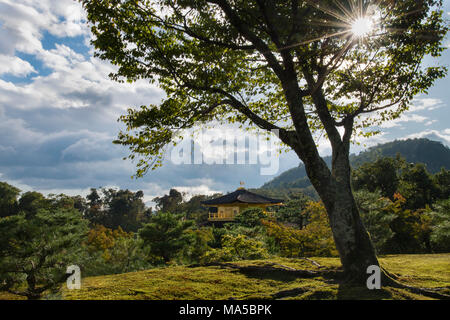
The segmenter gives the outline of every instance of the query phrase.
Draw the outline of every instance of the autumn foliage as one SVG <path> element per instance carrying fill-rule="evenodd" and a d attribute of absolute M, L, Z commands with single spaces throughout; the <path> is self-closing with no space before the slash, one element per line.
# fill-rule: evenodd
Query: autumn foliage
<path fill-rule="evenodd" d="M 128 233 L 124 231 L 120 226 L 114 230 L 107 228 L 102 225 L 94 225 L 96 226 L 89 231 L 86 243 L 89 252 L 96 252 L 101 251 L 103 252 L 102 256 L 105 260 L 109 260 L 111 258 L 110 254 L 110 250 L 115 246 L 117 241 L 121 239 L 134 237 L 132 232 Z"/>
<path fill-rule="evenodd" d="M 310 201 L 307 205 L 302 214 L 309 217 L 309 222 L 307 226 L 302 229 L 298 229 L 291 226 L 280 223 L 265 220 L 263 223 L 267 230 L 267 234 L 274 239 L 279 247 L 281 255 L 287 257 L 312 256 L 336 256 L 337 254 L 327 216 L 324 206 L 321 202 L 314 202 Z"/>

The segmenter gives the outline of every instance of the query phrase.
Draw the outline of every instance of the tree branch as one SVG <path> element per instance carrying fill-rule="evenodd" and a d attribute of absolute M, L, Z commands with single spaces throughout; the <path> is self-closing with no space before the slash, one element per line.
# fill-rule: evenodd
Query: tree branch
<path fill-rule="evenodd" d="M 221 89 L 210 87 L 204 87 L 193 85 L 194 84 L 185 83 L 186 87 L 191 89 L 204 91 L 219 94 L 225 97 L 221 102 L 213 106 L 211 110 L 220 105 L 224 104 L 228 104 L 236 110 L 243 114 L 259 127 L 267 131 L 278 130 L 280 138 L 284 143 L 292 147 L 295 143 L 296 136 L 294 132 L 281 128 L 270 122 L 264 119 L 255 113 L 247 106 L 231 94 Z"/>
<path fill-rule="evenodd" d="M 256 46 L 250 45 L 239 45 L 232 43 L 227 43 L 209 38 L 199 34 L 193 31 L 188 25 L 186 20 L 186 16 L 182 15 L 174 6 L 171 6 L 176 14 L 183 20 L 183 26 L 168 23 L 157 15 L 150 12 L 144 8 L 138 3 L 138 7 L 147 14 L 154 18 L 160 23 L 169 29 L 170 29 L 182 32 L 198 40 L 205 42 L 209 44 L 215 45 L 234 50 L 254 50 Z"/>
<path fill-rule="evenodd" d="M 249 41 L 253 44 L 258 51 L 265 57 L 269 65 L 275 73 L 280 79 L 284 77 L 283 73 L 283 69 L 274 55 L 266 43 L 250 30 L 249 26 L 246 24 L 232 8 L 226 0 L 211 0 L 207 2 L 209 2 L 218 5 L 223 11 L 230 21 L 233 26 Z"/>
<path fill-rule="evenodd" d="M 325 97 L 321 88 L 315 90 L 310 88 L 318 88 L 316 83 L 311 73 L 305 68 L 303 68 L 303 73 L 307 82 L 308 86 L 312 92 L 312 96 L 315 107 L 316 107 L 317 113 L 333 146 L 339 145 L 342 141 L 339 133 L 336 127 L 336 123 L 335 119 L 331 115 Z"/>
<path fill-rule="evenodd" d="M 278 33 L 273 23 L 273 13 L 275 12 L 275 8 L 273 6 L 273 2 L 269 1 L 267 1 L 271 4 L 271 8 L 267 8 L 266 3 L 265 5 L 266 0 L 258 0 L 256 1 L 261 11 L 268 28 L 267 31 L 271 39 L 277 47 L 277 48 L 282 50 L 283 45 L 282 44 L 279 37 Z"/>

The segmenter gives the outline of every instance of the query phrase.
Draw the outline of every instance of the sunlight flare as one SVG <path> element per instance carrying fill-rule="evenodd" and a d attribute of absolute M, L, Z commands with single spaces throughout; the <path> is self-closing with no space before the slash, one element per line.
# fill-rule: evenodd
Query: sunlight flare
<path fill-rule="evenodd" d="M 352 33 L 357 37 L 364 37 L 368 35 L 372 32 L 374 28 L 374 24 L 371 18 L 367 17 L 360 17 L 353 22 L 351 29 Z"/>

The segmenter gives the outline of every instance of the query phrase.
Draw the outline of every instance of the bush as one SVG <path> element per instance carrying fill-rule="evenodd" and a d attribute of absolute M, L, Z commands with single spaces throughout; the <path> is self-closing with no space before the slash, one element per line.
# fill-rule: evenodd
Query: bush
<path fill-rule="evenodd" d="M 202 257 L 206 254 L 207 251 L 211 249 L 208 244 L 209 243 L 214 240 L 213 232 L 213 228 L 199 228 L 201 229 L 191 230 L 188 232 L 192 234 L 193 241 L 192 239 L 192 245 L 186 248 L 186 253 L 185 255 L 191 263 L 197 263 L 201 262 Z"/>
<path fill-rule="evenodd" d="M 305 214 L 305 210 L 308 204 L 311 199 L 303 194 L 298 194 L 295 198 L 288 201 L 282 206 L 278 209 L 275 215 L 277 221 L 295 224 L 300 229 L 307 225 L 309 216 L 308 218 Z"/>
<path fill-rule="evenodd" d="M 397 193 L 393 196 L 395 201 L 389 203 L 388 206 L 383 209 L 387 214 L 392 214 L 396 217 L 389 224 L 390 228 L 394 234 L 384 245 L 383 251 L 387 253 L 421 253 L 430 251 L 431 218 L 427 209 L 416 210 L 404 209 L 404 206 L 408 201 L 401 195 Z"/>
<path fill-rule="evenodd" d="M 390 225 L 396 216 L 392 210 L 385 210 L 392 203 L 390 199 L 381 196 L 380 191 L 374 192 L 372 193 L 365 190 L 355 192 L 355 198 L 358 205 L 361 218 L 366 229 L 370 236 L 375 249 L 379 254 L 383 253 L 387 242 L 394 236 L 394 232 L 391 230 Z"/>
<path fill-rule="evenodd" d="M 450 199 L 443 201 L 439 202 L 436 206 L 436 211 L 432 212 L 430 215 L 432 219 L 432 230 L 430 238 L 431 245 L 433 252 L 450 252 Z"/>
<path fill-rule="evenodd" d="M 225 235 L 222 239 L 222 248 L 218 249 L 212 249 L 207 252 L 202 259 L 203 262 L 219 262 L 240 260 L 263 259 L 267 258 L 269 256 L 267 250 L 264 246 L 263 242 L 254 240 L 243 235 L 231 236 L 233 235 Z"/>
<path fill-rule="evenodd" d="M 280 249 L 280 255 L 287 257 L 312 256 L 336 256 L 337 253 L 325 209 L 321 202 L 308 202 L 308 204 L 303 214 L 309 216 L 310 223 L 301 230 L 296 228 L 275 222 L 265 221 L 262 223 L 266 226 L 268 235 L 273 238 Z"/>
<path fill-rule="evenodd" d="M 124 232 L 120 227 L 114 231 L 101 225 L 97 225 L 88 232 L 88 239 L 85 244 L 88 254 L 83 265 L 85 270 L 85 274 L 90 276 L 97 275 L 115 274 L 136 271 L 152 267 L 148 258 L 148 254 L 143 247 L 142 240 L 136 238 L 133 233 Z"/>
<path fill-rule="evenodd" d="M 261 220 L 267 218 L 266 214 L 264 213 L 262 209 L 258 208 L 249 208 L 251 209 L 246 209 L 241 212 L 235 217 L 234 224 L 237 224 L 242 226 L 251 228 L 253 227 L 260 226 L 261 224 Z"/>
<path fill-rule="evenodd" d="M 139 231 L 139 236 L 143 241 L 144 245 L 148 248 L 151 255 L 154 260 L 154 263 L 162 263 L 167 264 L 193 242 L 193 234 L 188 232 L 189 228 L 193 225 L 193 221 L 184 221 L 184 214 L 176 214 L 159 212 L 155 215 L 151 217 L 150 223 L 144 225 Z"/>

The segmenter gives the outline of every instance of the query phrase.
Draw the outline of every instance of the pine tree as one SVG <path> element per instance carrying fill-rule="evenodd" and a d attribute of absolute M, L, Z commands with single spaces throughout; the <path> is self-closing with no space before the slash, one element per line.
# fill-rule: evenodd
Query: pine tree
<path fill-rule="evenodd" d="M 192 234 L 186 232 L 192 225 L 193 221 L 186 221 L 182 219 L 181 215 L 177 214 L 159 212 L 159 213 L 153 216 L 150 223 L 144 225 L 143 228 L 139 230 L 139 235 L 143 240 L 145 245 L 150 248 L 150 253 L 157 259 L 162 259 L 166 263 L 173 259 L 183 248 L 192 243 Z"/>
<path fill-rule="evenodd" d="M 81 264 L 80 245 L 87 232 L 87 223 L 76 209 L 61 209 L 49 210 L 41 209 L 35 214 L 26 214 L 22 212 L 16 215 L 0 219 L 0 266 L 0 291 L 7 291 L 14 294 L 25 296 L 29 299 L 39 299 L 46 291 L 57 289 L 60 284 L 67 279 L 66 268 L 70 265 Z"/>

